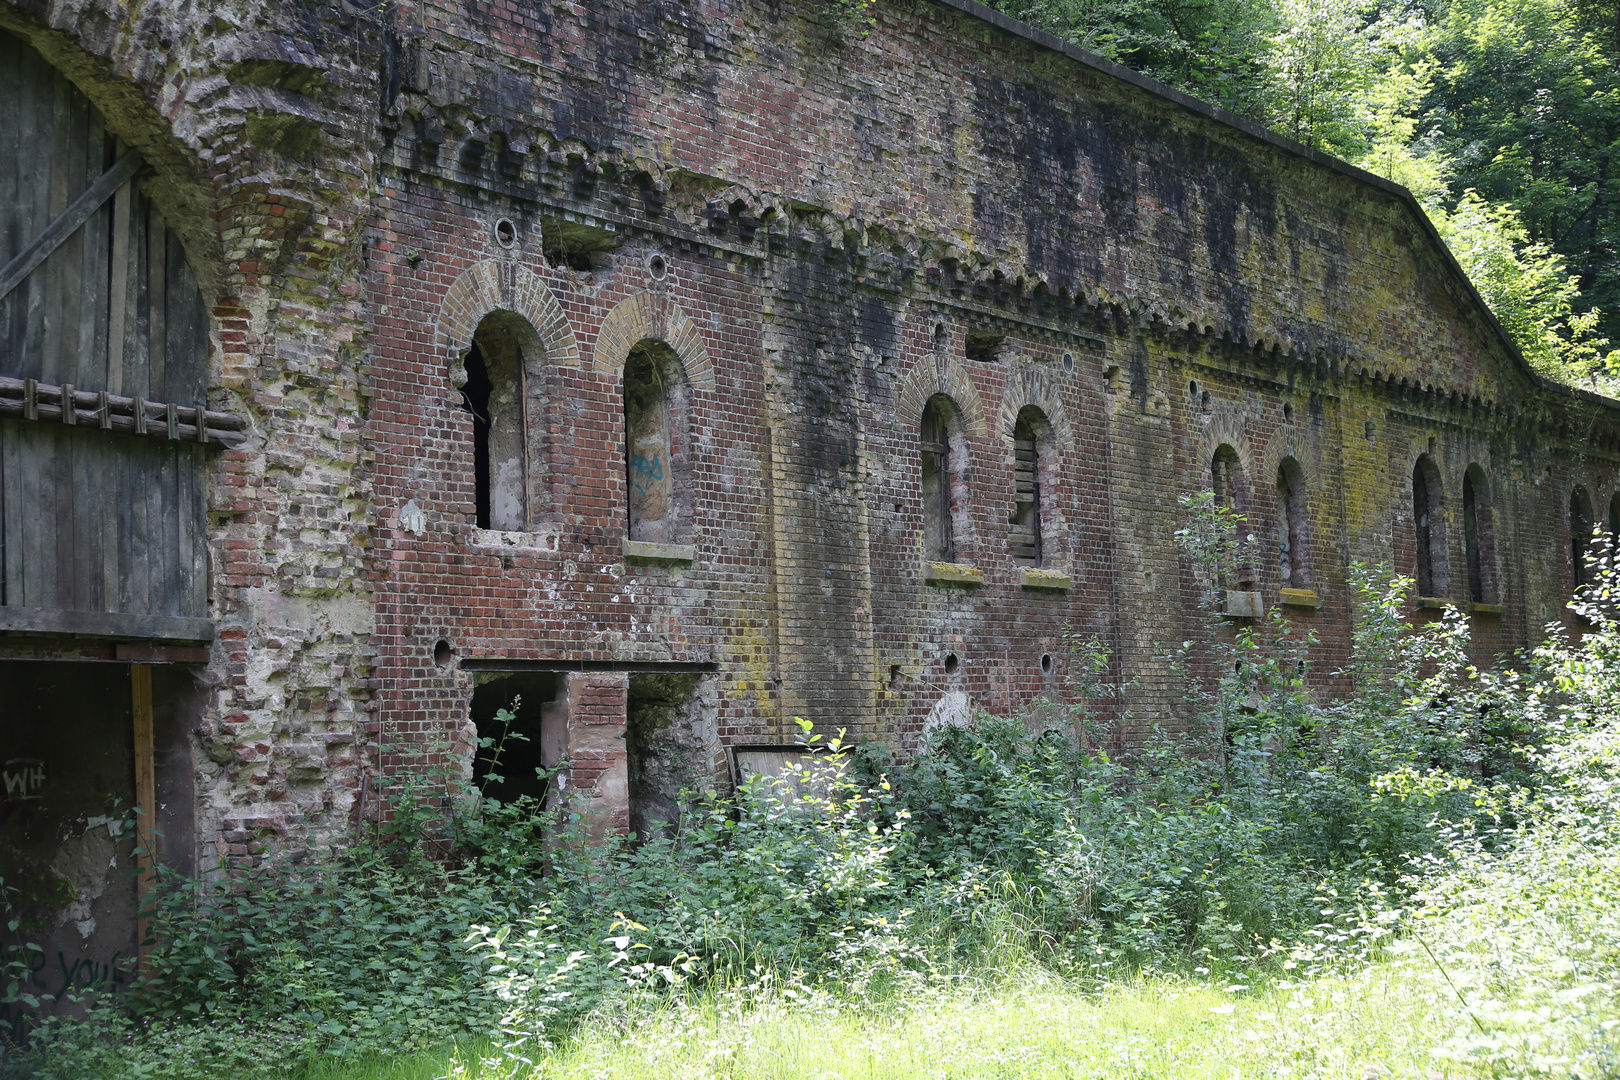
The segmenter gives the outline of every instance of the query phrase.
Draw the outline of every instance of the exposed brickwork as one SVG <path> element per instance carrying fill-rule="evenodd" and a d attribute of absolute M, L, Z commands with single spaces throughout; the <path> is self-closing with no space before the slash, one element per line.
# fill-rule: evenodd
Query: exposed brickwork
<path fill-rule="evenodd" d="M 1462 598 L 1461 482 L 1471 464 L 1488 479 L 1503 614 L 1474 615 L 1481 654 L 1523 646 L 1559 618 L 1571 587 L 1568 493 L 1584 483 L 1602 520 L 1616 487 L 1617 423 L 1612 406 L 1539 385 L 1503 340 L 1406 196 L 1002 26 L 959 0 L 880 2 L 870 36 L 831 42 L 808 4 L 392 5 L 359 16 L 274 4 L 196 19 L 161 0 L 132 5 L 123 23 L 80 17 L 76 6 L 5 0 L 2 21 L 30 37 L 150 150 L 215 312 L 214 405 L 252 417 L 254 440 L 216 460 L 211 501 L 216 692 L 201 729 L 202 840 L 234 863 L 351 823 L 376 774 L 455 751 L 479 662 L 571 670 L 563 694 L 575 786 L 612 828 L 626 824 L 625 700 L 631 671 L 704 671 L 703 699 L 674 745 L 704 748 L 718 776 L 727 746 L 789 738 L 794 715 L 906 746 L 964 701 L 1011 714 L 1063 693 L 1066 630 L 1106 641 L 1129 735 L 1179 721 L 1180 679 L 1164 657 L 1195 628 L 1198 583 L 1176 549 L 1177 495 L 1208 488 L 1215 451 L 1231 446 L 1253 534 L 1253 584 L 1269 611 L 1279 603 L 1275 485 L 1283 460 L 1297 461 L 1306 493 L 1310 585 L 1321 604 L 1286 616 L 1321 639 L 1316 685 L 1329 694 L 1350 647 L 1352 563 L 1414 568 L 1411 470 L 1424 452 L 1439 466 L 1453 599 Z M 622 367 L 647 337 L 671 347 L 690 387 L 682 425 L 670 434 L 695 550 L 628 560 Z M 475 527 L 474 422 L 460 396 L 479 322 L 500 312 L 520 320 L 528 503 L 522 532 Z M 919 437 L 923 409 L 935 393 L 953 398 L 964 424 L 956 558 L 983 573 L 983 584 L 924 582 Z M 1024 588 L 1008 546 L 1017 415 L 1032 405 L 1050 426 L 1041 464 L 1043 565 L 1069 575 L 1069 589 Z"/>

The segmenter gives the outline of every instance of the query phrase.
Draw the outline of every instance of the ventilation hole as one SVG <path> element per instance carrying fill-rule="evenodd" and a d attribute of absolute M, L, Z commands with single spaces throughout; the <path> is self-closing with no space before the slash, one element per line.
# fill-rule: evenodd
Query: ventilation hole
<path fill-rule="evenodd" d="M 1199 389 L 1196 381 L 1194 380 L 1188 382 L 1188 395 L 1195 398 L 1197 397 Z"/>
<path fill-rule="evenodd" d="M 433 652 L 435 663 L 440 667 L 447 667 L 454 661 L 455 653 L 449 642 L 443 638 L 436 642 Z"/>
<path fill-rule="evenodd" d="M 904 682 L 904 676 L 900 665 L 896 664 L 889 667 L 889 680 L 888 684 L 890 693 L 899 694 L 903 688 Z"/>
<path fill-rule="evenodd" d="M 667 260 L 660 254 L 653 254 L 648 257 L 647 268 L 650 275 L 654 280 L 663 280 L 668 270 Z"/>
<path fill-rule="evenodd" d="M 510 248 L 515 245 L 517 238 L 517 231 L 512 221 L 502 218 L 497 221 L 494 228 L 495 239 L 503 248 Z"/>
<path fill-rule="evenodd" d="M 1043 673 L 1050 673 L 1053 666 L 1053 659 L 1050 653 L 1043 653 L 1040 659 L 1040 666 Z"/>
<path fill-rule="evenodd" d="M 936 347 L 940 345 L 945 341 L 947 330 L 945 323 L 941 322 L 936 322 L 933 328 L 933 339 Z"/>
<path fill-rule="evenodd" d="M 1284 404 L 1283 409 L 1283 417 L 1286 422 L 1291 422 L 1293 415 L 1293 409 L 1291 404 Z"/>
<path fill-rule="evenodd" d="M 1063 369 L 1066 374 L 1072 374 L 1074 370 L 1074 358 L 1072 353 L 1065 352 L 1062 357 L 1062 365 Z"/>
<path fill-rule="evenodd" d="M 956 653 L 950 653 L 946 655 L 944 663 L 944 669 L 947 675 L 951 675 L 957 672 L 959 665 L 959 661 Z"/>

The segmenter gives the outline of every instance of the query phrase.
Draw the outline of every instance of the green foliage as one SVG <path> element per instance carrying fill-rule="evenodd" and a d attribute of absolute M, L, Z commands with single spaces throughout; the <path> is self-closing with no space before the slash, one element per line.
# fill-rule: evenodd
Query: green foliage
<path fill-rule="evenodd" d="M 1594 1061 L 1597 1018 L 1620 1014 L 1620 933 L 1612 916 L 1620 884 L 1620 626 L 1612 615 L 1620 577 L 1603 565 L 1579 602 L 1592 628 L 1578 646 L 1555 638 L 1518 670 L 1482 671 L 1469 664 L 1465 620 L 1456 614 L 1413 628 L 1402 614 L 1410 582 L 1357 570 L 1354 659 L 1336 678 L 1354 692 L 1324 704 L 1307 687 L 1315 642 L 1278 615 L 1235 630 L 1215 614 L 1216 587 L 1205 627 L 1162 659 L 1191 690 L 1170 723 L 1152 726 L 1120 712 L 1108 651 L 1091 639 L 1072 639 L 1068 698 L 1017 718 L 984 716 L 929 732 L 918 754 L 897 763 L 881 747 L 806 736 L 804 762 L 726 796 L 693 801 L 669 837 L 598 839 L 578 816 L 486 800 L 443 768 L 388 789 L 395 829 L 310 864 L 269 866 L 248 881 L 208 884 L 168 879 L 158 895 L 151 977 L 119 999 L 93 1002 L 86 1018 L 46 1023 L 0 1067 L 2 1076 L 269 1076 L 415 1053 L 458 1040 L 457 1075 L 519 1075 L 564 1053 L 564 1035 L 600 1024 L 637 1024 L 663 1006 L 748 1009 L 784 1001 L 824 1010 L 920 999 L 1016 972 L 1102 988 L 1128 977 L 1211 978 L 1243 989 L 1261 980 L 1336 979 L 1350 988 L 1373 961 L 1439 1000 L 1467 1003 L 1436 1039 L 1445 1058 L 1512 1074 L 1549 1046 L 1560 1061 Z M 1206 497 L 1190 498 L 1180 539 L 1192 570 L 1210 584 L 1227 568 L 1244 522 Z M 1148 735 L 1120 751 L 1126 725 Z"/>

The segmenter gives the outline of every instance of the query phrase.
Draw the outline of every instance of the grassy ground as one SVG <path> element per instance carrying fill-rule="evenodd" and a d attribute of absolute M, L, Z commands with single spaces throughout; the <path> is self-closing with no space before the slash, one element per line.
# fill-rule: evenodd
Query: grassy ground
<path fill-rule="evenodd" d="M 335 1067 L 319 1080 L 505 1080 L 509 1077 L 680 1080 L 714 1077 L 780 1080 L 966 1080 L 970 1078 L 1291 1077 L 1351 1078 L 1472 1076 L 1475 1071 L 1434 1057 L 1430 1051 L 1457 1027 L 1458 1011 L 1435 987 L 1395 964 L 1360 972 L 1353 981 L 1319 980 L 1281 989 L 1232 991 L 1190 983 L 1152 982 L 1086 995 L 1053 984 L 1026 983 L 1010 989 L 928 996 L 901 1007 L 854 1011 L 774 998 L 766 1004 L 711 998 L 696 1005 L 631 1014 L 634 1021 L 598 1021 L 551 1055 L 536 1056 L 533 1068 L 481 1060 L 475 1047 L 385 1065 Z"/>

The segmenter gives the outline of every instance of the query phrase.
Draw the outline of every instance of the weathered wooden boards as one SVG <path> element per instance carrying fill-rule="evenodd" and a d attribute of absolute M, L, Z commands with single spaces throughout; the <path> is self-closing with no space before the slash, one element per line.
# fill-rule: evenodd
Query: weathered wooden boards
<path fill-rule="evenodd" d="M 180 244 L 136 179 L 122 183 L 0 301 L 0 630 L 208 640 L 204 486 L 206 447 L 236 445 L 243 425 L 230 415 L 206 411 L 207 311 Z M 0 35 L 0 266 L 11 261 L 80 199 L 127 153 L 83 94 L 20 39 Z"/>

